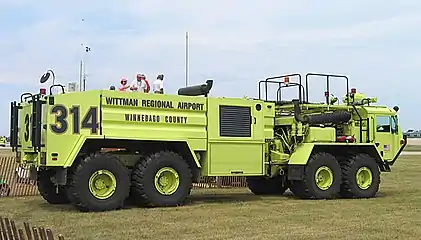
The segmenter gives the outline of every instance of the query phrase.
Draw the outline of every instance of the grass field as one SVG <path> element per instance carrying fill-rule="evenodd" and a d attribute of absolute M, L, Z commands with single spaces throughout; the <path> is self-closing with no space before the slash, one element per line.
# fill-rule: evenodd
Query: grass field
<path fill-rule="evenodd" d="M 421 184 L 419 180 L 421 173 L 421 156 L 402 156 L 393 168 L 391 173 L 382 174 L 382 184 L 377 198 L 358 200 L 298 200 L 288 193 L 284 196 L 257 197 L 249 193 L 247 189 L 195 190 L 189 200 L 189 205 L 176 208 L 146 209 L 140 208 L 128 208 L 123 210 L 103 213 L 81 213 L 68 206 L 55 206 L 47 204 L 38 196 L 0 199 L 1 216 L 14 218 L 17 222 L 28 221 L 33 225 L 49 227 L 56 233 L 63 233 L 67 239 L 165 239 L 169 238 L 184 239 L 266 239 L 270 238 L 287 239 L 418 239 L 421 234 Z"/>

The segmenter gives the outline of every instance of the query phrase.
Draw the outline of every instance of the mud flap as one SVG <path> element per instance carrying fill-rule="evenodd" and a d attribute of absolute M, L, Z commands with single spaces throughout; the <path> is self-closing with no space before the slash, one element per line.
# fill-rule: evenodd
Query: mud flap
<path fill-rule="evenodd" d="M 288 168 L 288 180 L 295 180 L 299 181 L 303 179 L 303 174 L 305 166 L 306 165 L 289 165 Z"/>

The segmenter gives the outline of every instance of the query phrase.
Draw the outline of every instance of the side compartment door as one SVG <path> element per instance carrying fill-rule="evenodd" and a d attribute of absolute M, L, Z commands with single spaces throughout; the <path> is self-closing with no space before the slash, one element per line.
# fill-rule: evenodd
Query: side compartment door
<path fill-rule="evenodd" d="M 21 109 L 20 109 L 18 114 L 20 115 L 18 116 L 19 122 L 19 130 L 18 137 L 22 150 L 28 152 L 33 152 L 32 135 L 31 136 L 32 131 L 33 111 L 32 103 L 24 102 L 22 103 L 21 104 Z"/>
<path fill-rule="evenodd" d="M 249 100 L 239 99 L 209 98 L 208 123 L 208 140 L 209 158 L 207 162 L 208 176 L 215 176 L 246 175 L 259 175 L 263 174 L 264 164 L 264 122 L 263 113 L 261 106 L 258 102 Z M 261 107 L 256 108 L 257 104 Z"/>
<path fill-rule="evenodd" d="M 394 151 L 392 148 L 394 144 L 393 143 L 392 124 L 392 120 L 390 116 L 386 115 L 377 115 L 376 118 L 376 129 L 375 142 L 380 153 L 383 153 L 383 157 L 385 160 L 389 160 L 393 159 L 394 155 Z"/>

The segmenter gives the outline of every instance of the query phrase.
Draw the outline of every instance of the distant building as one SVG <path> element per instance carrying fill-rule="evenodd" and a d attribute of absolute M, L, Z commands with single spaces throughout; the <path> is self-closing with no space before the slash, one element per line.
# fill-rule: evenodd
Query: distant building
<path fill-rule="evenodd" d="M 408 131 L 403 134 L 405 135 L 409 138 L 421 138 L 421 130 L 419 130 L 409 129 Z"/>

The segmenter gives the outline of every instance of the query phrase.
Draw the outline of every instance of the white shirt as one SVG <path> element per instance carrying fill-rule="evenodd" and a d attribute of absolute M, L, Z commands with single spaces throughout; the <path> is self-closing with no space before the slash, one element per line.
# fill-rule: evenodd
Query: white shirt
<path fill-rule="evenodd" d="M 163 84 L 163 80 L 157 79 L 153 82 L 153 91 L 156 92 L 154 91 L 159 91 L 164 88 Z"/>
<path fill-rule="evenodd" d="M 135 81 L 134 79 L 130 85 L 130 88 L 137 88 L 137 90 L 132 90 L 130 91 L 135 91 L 144 92 L 147 87 L 146 83 L 143 80 L 139 82 L 139 80 L 138 82 L 136 78 Z"/>

